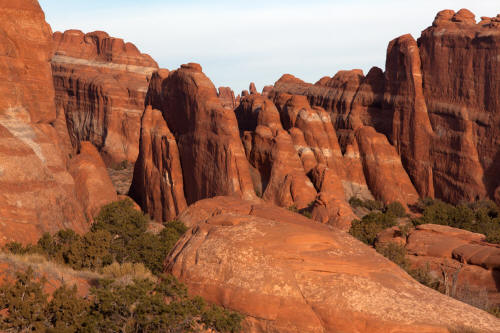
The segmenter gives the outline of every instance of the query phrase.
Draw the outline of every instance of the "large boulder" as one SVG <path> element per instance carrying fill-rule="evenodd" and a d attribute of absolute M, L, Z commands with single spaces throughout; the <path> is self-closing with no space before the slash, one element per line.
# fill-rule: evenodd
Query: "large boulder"
<path fill-rule="evenodd" d="M 166 268 L 188 286 L 190 292 L 227 308 L 238 311 L 247 316 L 243 326 L 247 332 L 381 332 L 446 332 L 453 327 L 466 326 L 485 332 L 498 332 L 500 320 L 485 312 L 441 294 L 418 283 L 396 265 L 346 233 L 333 232 L 330 228 L 275 206 L 242 201 L 232 198 L 214 198 L 196 203 L 180 216 L 181 221 L 192 227 L 177 244 L 167 259 Z"/>
<path fill-rule="evenodd" d="M 377 235 L 377 242 L 382 245 L 392 242 L 404 245 L 406 249 L 409 262 L 414 266 L 429 270 L 430 274 L 441 282 L 442 289 L 449 294 L 464 301 L 484 307 L 500 305 L 500 246 L 485 242 L 486 236 L 447 226 L 428 224 L 418 226 L 409 232 L 402 241 L 401 233 L 395 232 L 397 227 L 386 230 Z"/>

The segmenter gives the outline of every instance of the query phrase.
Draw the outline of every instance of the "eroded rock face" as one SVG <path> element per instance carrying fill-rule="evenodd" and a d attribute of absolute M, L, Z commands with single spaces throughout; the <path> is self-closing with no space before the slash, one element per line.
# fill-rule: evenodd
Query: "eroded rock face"
<path fill-rule="evenodd" d="M 485 20 L 477 25 L 473 14 L 465 9 L 456 13 L 450 10 L 439 13 L 432 26 L 424 31 L 418 41 L 422 65 L 424 93 L 430 120 L 436 136 L 432 146 L 433 173 L 435 196 L 454 202 L 475 200 L 487 196 L 493 197 L 494 190 L 499 186 L 500 152 L 498 143 L 500 139 L 500 57 L 500 28 L 496 19 Z"/>
<path fill-rule="evenodd" d="M 389 45 L 387 55 L 386 75 L 387 81 L 384 99 L 384 108 L 394 111 L 392 140 L 405 168 L 421 196 L 426 197 L 434 197 L 433 173 L 430 152 L 433 140 L 433 133 L 423 92 L 421 65 L 419 50 L 416 42 L 411 35 L 405 35 L 392 41 Z"/>
<path fill-rule="evenodd" d="M 90 141 L 100 150 L 105 161 L 109 166 L 126 161 L 134 163 L 138 155 L 140 124 L 150 75 L 158 69 L 158 65 L 150 56 L 143 54 L 131 43 L 125 43 L 122 39 L 110 37 L 107 33 L 98 31 L 85 34 L 77 30 L 69 30 L 63 33 L 57 31 L 53 36 L 55 54 L 52 59 L 52 68 L 56 93 L 56 105 L 64 110 L 72 144 L 77 149 L 80 141 Z"/>
<path fill-rule="evenodd" d="M 500 181 L 497 176 L 500 171 L 500 154 L 498 149 L 500 121 L 499 104 L 500 86 L 498 78 L 500 74 L 499 52 L 500 24 L 498 17 L 484 17 L 476 24 L 475 15 L 464 8 L 458 12 L 448 10 L 438 13 L 432 26 L 425 30 L 417 43 L 410 35 L 401 36 L 389 43 L 385 73 L 374 67 L 365 78 L 360 71 L 341 71 L 332 78 L 326 77 L 313 84 L 306 83 L 290 75 L 285 75 L 277 81 L 271 94 L 273 99 L 279 92 L 306 96 L 312 106 L 321 106 L 330 114 L 343 152 L 347 151 L 347 144 L 352 141 L 353 132 L 362 126 L 372 126 L 378 132 L 386 135 L 401 157 L 403 165 L 420 196 L 434 196 L 449 202 L 471 201 L 486 197 L 495 198 L 495 191 L 500 185 Z"/>
<path fill-rule="evenodd" d="M 367 183 L 371 191 L 377 199 L 385 203 L 389 203 L 397 201 L 405 205 L 410 204 L 418 202 L 419 196 L 412 183 L 408 175 L 403 167 L 399 156 L 394 148 L 383 134 L 377 133 L 373 127 L 364 126 L 356 131 L 356 137 Z"/>
<path fill-rule="evenodd" d="M 83 232 L 87 227 L 80 204 L 76 201 L 74 180 L 66 169 L 67 154 L 61 150 L 67 137 L 67 132 L 56 128 L 50 124 L 56 121 L 56 108 L 54 104 L 54 92 L 49 61 L 52 55 L 51 38 L 51 29 L 45 21 L 43 12 L 36 1 L 21 0 L 15 2 L 1 0 L 0 5 L 0 91 L 0 219 L 2 226 L 0 230 L 0 244 L 10 241 L 16 241 L 24 243 L 35 242 L 45 232 L 54 232 L 62 228 L 71 228 L 78 232 Z"/>
<path fill-rule="evenodd" d="M 324 77 L 314 84 L 307 83 L 286 73 L 275 83 L 274 88 L 270 95 L 274 98 L 278 94 L 283 93 L 306 96 L 311 106 L 320 106 L 329 113 L 341 144 L 345 151 L 344 139 L 351 131 L 363 125 L 375 127 L 379 131 L 385 134 L 390 134 L 392 130 L 391 126 L 392 112 L 383 110 L 382 105 L 385 82 L 383 72 L 377 67 L 371 69 L 366 78 L 361 70 L 340 71 L 333 77 Z"/>
<path fill-rule="evenodd" d="M 234 112 L 223 107 L 213 83 L 202 73 L 201 65 L 190 63 L 171 73 L 165 79 L 165 73 L 158 73 L 153 76 L 146 103 L 156 109 L 161 110 L 165 119 L 177 142 L 184 178 L 184 192 L 188 204 L 204 198 L 212 197 L 218 195 L 234 195 L 249 199 L 256 198 L 250 174 L 250 166 L 245 156 L 245 152 L 239 136 L 238 126 Z"/>
<path fill-rule="evenodd" d="M 218 96 L 222 103 L 224 107 L 232 110 L 237 106 L 235 97 L 234 92 L 231 88 L 227 87 L 219 87 L 218 90 Z"/>
<path fill-rule="evenodd" d="M 323 164 L 318 164 L 311 172 L 315 186 L 318 190 L 319 194 L 314 204 L 312 212 L 312 217 L 314 220 L 334 226 L 339 229 L 346 231 L 350 229 L 352 221 L 357 218 L 348 202 L 347 202 L 342 181 L 341 180 L 335 170 L 330 168 Z"/>
<path fill-rule="evenodd" d="M 160 111 L 154 110 L 149 105 L 142 118 L 142 124 L 139 156 L 135 165 L 130 195 L 142 208 L 147 213 L 156 221 L 169 221 L 173 219 L 187 207 L 186 200 L 184 196 L 183 174 L 180 162 L 179 152 L 176 141 L 169 129 Z"/>
<path fill-rule="evenodd" d="M 2 0 L 1 2 L 0 55 L 2 62 L 0 66 L 2 77 L 0 84 L 0 110 L 14 109 L 20 104 L 27 110 L 32 123 L 52 123 L 56 118 L 56 112 L 53 99 L 54 92 L 53 85 L 46 83 L 51 79 L 50 70 L 47 72 L 47 60 L 51 57 L 52 53 L 50 36 L 51 28 L 45 21 L 44 13 L 36 1 L 25 0 L 15 1 Z"/>
<path fill-rule="evenodd" d="M 279 208 L 264 204 L 254 204 L 230 198 L 215 198 L 198 202 L 179 217 L 183 222 L 193 227 L 177 244 L 166 263 L 167 271 L 172 273 L 187 285 L 191 293 L 228 308 L 236 310 L 248 316 L 244 324 L 247 331 L 254 332 L 278 331 L 283 332 L 448 332 L 448 327 L 464 325 L 487 332 L 497 332 L 500 320 L 480 310 L 452 299 L 419 284 L 394 264 L 345 233 L 333 232 L 325 225 L 311 223 L 308 219 Z"/>
<path fill-rule="evenodd" d="M 75 181 L 76 195 L 79 202 L 83 205 L 86 217 L 89 221 L 93 221 L 93 219 L 99 212 L 101 207 L 105 205 L 118 200 L 117 194 L 109 176 L 107 172 L 106 167 L 97 149 L 89 142 L 81 142 L 79 154 L 69 161 L 69 171 Z"/>
<path fill-rule="evenodd" d="M 243 139 L 246 155 L 256 174 L 254 178 L 255 188 L 261 193 L 263 199 L 283 207 L 295 206 L 299 209 L 307 207 L 316 199 L 316 190 L 307 176 L 295 147 L 291 135 L 283 129 L 278 111 L 272 101 L 258 94 L 252 94 L 242 99 L 240 105 L 235 111 L 238 121 L 240 130 L 244 132 Z"/>

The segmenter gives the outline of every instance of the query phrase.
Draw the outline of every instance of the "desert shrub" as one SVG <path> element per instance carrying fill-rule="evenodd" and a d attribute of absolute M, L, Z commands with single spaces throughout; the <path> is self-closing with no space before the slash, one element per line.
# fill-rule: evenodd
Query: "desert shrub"
<path fill-rule="evenodd" d="M 15 242 L 10 242 L 4 245 L 4 250 L 13 254 L 19 255 L 23 255 L 28 254 L 32 252 L 32 250 L 30 246 L 24 247 L 21 243 Z"/>
<path fill-rule="evenodd" d="M 312 218 L 312 209 L 313 211 L 315 201 L 312 201 L 307 207 L 300 209 L 298 209 L 296 205 L 289 206 L 288 209 L 290 211 L 294 213 L 300 214 L 307 218 Z"/>
<path fill-rule="evenodd" d="M 12 253 L 42 255 L 47 259 L 68 265 L 77 270 L 88 269 L 100 272 L 109 280 L 100 280 L 97 287 L 92 288 L 89 297 L 85 299 L 77 297 L 76 289 L 63 286 L 56 290 L 51 299 L 43 291 L 43 281 L 36 281 L 33 277 L 33 272 L 20 273 L 14 285 L 6 285 L 0 288 L 0 313 L 7 309 L 8 316 L 0 318 L 0 329 L 13 331 L 76 332 L 178 332 L 190 331 L 203 327 L 221 332 L 240 332 L 242 316 L 208 304 L 199 297 L 189 297 L 185 286 L 170 275 L 165 275 L 156 283 L 163 270 L 163 262 L 175 244 L 187 229 L 180 221 L 173 221 L 165 224 L 165 228 L 157 235 L 147 232 L 148 219 L 140 212 L 136 211 L 128 200 L 103 206 L 90 232 L 81 236 L 70 230 L 61 230 L 54 235 L 44 234 L 35 246 L 24 247 L 20 244 L 12 243 L 5 248 Z"/>
<path fill-rule="evenodd" d="M 383 245 L 379 245 L 376 247 L 376 251 L 383 255 L 387 258 L 395 263 L 407 272 L 411 276 L 420 283 L 428 287 L 433 289 L 438 290 L 440 285 L 439 281 L 431 276 L 429 266 L 427 266 L 424 268 L 412 268 L 409 262 L 406 258 L 407 253 L 406 248 L 402 245 L 391 242 L 387 244 Z"/>
<path fill-rule="evenodd" d="M 199 328 L 211 329 L 220 332 L 240 332 L 242 317 L 238 314 L 225 310 L 219 306 L 208 305 L 199 297 L 189 297 L 186 288 L 171 276 L 167 276 L 158 284 L 148 280 L 136 280 L 126 285 L 103 279 L 97 287 L 91 288 L 89 297 L 85 299 L 78 297 L 76 288 L 60 287 L 49 297 L 43 290 L 43 281 L 36 281 L 30 269 L 25 273 L 19 273 L 14 284 L 10 284 L 0 287 L 0 311 L 8 310 L 9 315 L 0 317 L 0 329 L 10 331 L 73 332 L 184 332 Z"/>
<path fill-rule="evenodd" d="M 405 207 L 399 202 L 392 202 L 385 207 L 385 213 L 393 216 L 399 218 L 407 216 L 407 213 Z"/>
<path fill-rule="evenodd" d="M 396 225 L 396 222 L 394 216 L 376 212 L 378 213 L 371 213 L 365 216 L 360 220 L 354 220 L 350 229 L 349 233 L 356 238 L 369 245 L 374 245 L 376 238 L 377 234 L 383 230 L 392 227 Z"/>
<path fill-rule="evenodd" d="M 51 301 L 48 303 L 45 310 L 46 324 L 49 327 L 46 332 L 50 333 L 54 333 L 58 332 L 62 333 L 66 332 L 68 333 L 85 331 L 87 316 L 89 305 L 87 301 L 77 296 L 77 289 L 75 285 L 71 288 L 64 285 L 55 291 L 52 295 Z"/>
<path fill-rule="evenodd" d="M 430 270 L 428 263 L 424 268 L 414 268 L 408 267 L 406 270 L 409 275 L 417 281 L 422 284 L 430 288 L 437 290 L 439 290 L 440 284 L 439 280 L 436 279 L 431 276 L 430 271 Z"/>
<path fill-rule="evenodd" d="M 367 209 L 371 211 L 377 210 L 382 212 L 385 208 L 385 206 L 383 202 L 375 200 L 362 200 L 356 197 L 351 197 L 349 201 L 349 203 L 352 207 L 356 208 L 357 207 L 362 207 Z"/>
<path fill-rule="evenodd" d="M 243 318 L 242 315 L 235 312 L 226 312 L 223 308 L 216 306 L 211 306 L 202 313 L 201 320 L 205 327 L 208 327 L 220 332 L 237 332 L 241 331 L 241 322 Z"/>
<path fill-rule="evenodd" d="M 427 199 L 425 203 L 418 204 L 422 209 L 422 217 L 413 220 L 414 225 L 425 224 L 438 224 L 466 230 L 479 233 L 486 235 L 486 239 L 488 242 L 500 244 L 500 209 L 493 201 L 480 201 L 468 204 L 462 204 L 455 206 L 443 202 L 439 200 L 433 200 Z"/>
<path fill-rule="evenodd" d="M 11 286 L 7 285 L 0 288 L 0 309 L 8 310 L 9 315 L 1 318 L 0 325 L 0 329 L 14 331 L 42 331 L 45 327 L 46 320 L 45 309 L 48 303 L 47 296 L 43 291 L 43 280 L 37 283 L 34 279 L 34 274 L 31 268 L 26 272 L 18 272 L 15 284 Z"/>
<path fill-rule="evenodd" d="M 148 219 L 140 212 L 135 210 L 130 200 L 124 200 L 104 206 L 96 218 L 96 222 L 92 227 L 91 231 L 81 236 L 70 230 L 62 230 L 53 235 L 46 233 L 41 237 L 36 246 L 29 246 L 25 247 L 17 243 L 8 244 L 5 249 L 14 254 L 41 253 L 48 259 L 71 267 L 78 270 L 86 269 L 93 270 L 99 270 L 114 262 L 121 264 L 128 262 L 133 263 L 143 263 L 153 274 L 161 274 L 166 256 L 181 236 L 186 232 L 187 228 L 180 221 L 172 221 L 165 224 L 165 228 L 157 235 L 147 232 Z"/>
<path fill-rule="evenodd" d="M 109 204 L 102 207 L 92 226 L 92 231 L 104 230 L 107 231 L 111 234 L 123 239 L 127 242 L 137 237 L 146 232 L 147 229 L 148 219 L 142 212 L 136 210 L 133 206 L 132 200 L 123 200 Z"/>
<path fill-rule="evenodd" d="M 407 254 L 406 250 L 404 246 L 393 242 L 382 245 L 377 245 L 376 248 L 377 252 L 378 252 L 401 267 L 405 269 L 409 268 L 409 264 L 406 258 L 406 254 Z"/>
<path fill-rule="evenodd" d="M 360 199 L 356 197 L 352 197 L 349 199 L 349 203 L 353 208 L 362 207 L 363 207 L 363 200 Z"/>

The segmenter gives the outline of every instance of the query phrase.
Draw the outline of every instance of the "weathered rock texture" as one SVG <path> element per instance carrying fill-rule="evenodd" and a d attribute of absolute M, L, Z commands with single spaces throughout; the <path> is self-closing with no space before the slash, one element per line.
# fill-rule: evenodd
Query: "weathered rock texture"
<path fill-rule="evenodd" d="M 495 190 L 500 184 L 500 144 L 500 27 L 496 18 L 476 24 L 473 14 L 466 10 L 462 10 L 457 13 L 445 11 L 438 14 L 432 26 L 424 31 L 418 41 L 422 65 L 424 93 L 429 116 L 435 136 L 431 146 L 431 152 L 435 195 L 448 201 L 473 200 L 488 195 L 492 197 Z"/>
<path fill-rule="evenodd" d="M 1 0 L 0 6 L 0 93 L 0 244 L 9 241 L 34 242 L 45 232 L 54 232 L 61 228 L 70 228 L 82 233 L 87 227 L 80 204 L 76 201 L 74 180 L 65 168 L 67 156 L 60 148 L 67 139 L 67 131 L 58 130 L 50 124 L 56 122 L 56 108 L 54 102 L 54 91 L 49 61 L 52 55 L 52 32 L 37 1 L 27 0 L 11 1 Z"/>
<path fill-rule="evenodd" d="M 417 202 L 419 197 L 410 179 L 402 166 L 400 158 L 393 146 L 390 145 L 387 139 L 383 134 L 377 133 L 373 127 L 365 126 L 356 131 L 356 137 L 358 144 L 366 179 L 370 189 L 376 198 L 387 204 L 396 201 L 406 204 Z"/>
<path fill-rule="evenodd" d="M 287 93 L 295 95 L 305 95 L 312 106 L 320 106 L 330 113 L 333 124 L 342 144 L 344 137 L 351 129 L 355 129 L 362 125 L 372 126 L 382 133 L 387 134 L 391 132 L 390 121 L 393 113 L 382 112 L 382 104 L 385 80 L 381 70 L 374 67 L 365 78 L 362 70 L 340 71 L 332 78 L 324 77 L 314 84 L 307 83 L 289 74 L 283 75 L 275 84 L 270 96 L 274 96 L 280 93 Z"/>
<path fill-rule="evenodd" d="M 80 141 L 90 141 L 100 150 L 105 161 L 109 165 L 117 164 L 123 161 L 134 163 L 138 155 L 139 138 L 141 117 L 144 110 L 144 102 L 150 75 L 159 67 L 150 56 L 143 54 L 131 43 L 126 43 L 121 39 L 110 37 L 107 33 L 98 31 L 86 34 L 77 30 L 69 30 L 63 33 L 57 31 L 53 36 L 55 54 L 52 59 L 52 68 L 56 93 L 56 105 L 64 110 L 72 144 L 77 149 Z"/>
<path fill-rule="evenodd" d="M 425 197 L 434 197 L 433 175 L 432 166 L 430 162 L 430 151 L 433 132 L 429 118 L 423 92 L 421 64 L 419 50 L 416 42 L 411 35 L 406 35 L 392 41 L 389 45 L 387 57 L 386 74 L 387 79 L 384 108 L 394 111 L 392 139 L 399 154 L 402 158 L 402 162 L 409 175 L 414 182 L 420 194 Z"/>
<path fill-rule="evenodd" d="M 69 171 L 75 181 L 76 195 L 79 202 L 83 205 L 86 216 L 89 221 L 93 221 L 93 219 L 99 212 L 102 206 L 118 200 L 117 194 L 109 176 L 107 172 L 106 167 L 97 149 L 89 142 L 81 142 L 79 154 L 69 161 Z"/>
<path fill-rule="evenodd" d="M 262 193 L 262 199 L 284 207 L 296 206 L 299 210 L 307 207 L 316 199 L 316 191 L 313 184 L 307 176 L 296 150 L 292 138 L 288 132 L 283 129 L 280 119 L 280 115 L 273 102 L 257 93 L 242 98 L 240 105 L 235 111 L 239 124 L 239 128 L 243 133 L 243 140 L 247 158 L 253 167 L 254 177 L 254 186 L 258 193 Z"/>
<path fill-rule="evenodd" d="M 361 71 L 340 72 L 333 78 L 323 78 L 314 85 L 308 84 L 289 75 L 284 75 L 276 84 L 271 96 L 282 112 L 282 120 L 285 127 L 295 134 L 294 139 L 307 171 L 318 163 L 324 163 L 334 170 L 344 187 L 344 201 L 354 196 L 364 198 L 374 197 L 385 202 L 399 201 L 404 204 L 414 204 L 418 199 L 418 195 L 401 162 L 400 157 L 383 134 L 376 131 L 375 126 L 385 133 L 389 131 L 384 122 L 388 117 L 388 112 L 383 111 L 383 91 L 385 84 L 380 70 L 373 68 L 365 79 Z M 284 91 L 305 96 L 301 97 L 296 95 L 292 97 L 279 91 Z M 308 104 L 315 105 L 312 109 Z"/>
<path fill-rule="evenodd" d="M 167 271 L 172 273 L 187 285 L 192 293 L 203 297 L 210 301 L 238 311 L 248 316 L 244 324 L 247 331 L 254 332 L 390 332 L 448 332 L 448 327 L 467 326 L 487 332 L 497 332 L 500 320 L 485 312 L 445 296 L 421 285 L 394 264 L 345 233 L 333 232 L 325 225 L 311 223 L 308 219 L 279 208 L 265 204 L 254 204 L 230 198 L 216 198 L 198 202 L 181 215 L 180 219 L 192 228 L 177 244 L 166 263 Z"/>
<path fill-rule="evenodd" d="M 219 87 L 218 90 L 218 96 L 222 103 L 224 107 L 232 110 L 237 106 L 235 97 L 234 92 L 231 88 L 227 87 Z"/>
<path fill-rule="evenodd" d="M 202 73 L 201 65 L 190 63 L 173 72 L 160 71 L 153 75 L 150 86 L 146 103 L 156 109 L 160 110 L 177 142 L 184 179 L 184 192 L 188 205 L 198 200 L 219 195 L 234 195 L 249 199 L 256 198 L 250 174 L 250 166 L 245 156 L 245 152 L 239 136 L 238 126 L 234 112 L 223 107 L 213 83 Z"/>
<path fill-rule="evenodd" d="M 500 246 L 486 243 L 484 235 L 474 233 L 446 226 L 428 224 L 417 226 L 403 240 L 390 230 L 383 232 L 377 236 L 378 241 L 383 243 L 396 242 L 405 246 L 408 253 L 407 257 L 414 266 L 424 268 L 429 267 L 431 274 L 441 281 L 443 291 L 450 295 L 479 306 L 500 306 Z"/>
<path fill-rule="evenodd" d="M 484 17 L 478 24 L 470 11 L 463 9 L 456 13 L 450 10 L 439 12 L 432 26 L 425 30 L 417 42 L 408 34 L 391 41 L 388 48 L 385 74 L 379 68 L 372 68 L 366 78 L 360 70 L 340 71 L 333 78 L 325 77 L 314 84 L 306 83 L 290 75 L 285 75 L 276 82 L 270 96 L 275 99 L 278 94 L 285 93 L 306 96 L 311 106 L 322 106 L 330 115 L 343 152 L 347 150 L 347 143 L 352 142 L 352 133 L 362 126 L 372 126 L 377 132 L 385 134 L 400 156 L 404 167 L 420 196 L 438 197 L 450 202 L 470 201 L 486 197 L 493 198 L 500 184 L 500 152 L 499 148 L 500 132 L 500 86 L 499 82 L 500 72 L 499 54 L 500 24 L 498 16 L 493 18 Z"/>
<path fill-rule="evenodd" d="M 140 144 L 140 153 L 134 169 L 134 176 L 129 195 L 156 221 L 170 221 L 188 206 L 184 196 L 183 175 L 180 162 L 179 152 L 176 141 L 169 129 L 160 111 L 154 110 L 149 106 L 143 114 Z"/>

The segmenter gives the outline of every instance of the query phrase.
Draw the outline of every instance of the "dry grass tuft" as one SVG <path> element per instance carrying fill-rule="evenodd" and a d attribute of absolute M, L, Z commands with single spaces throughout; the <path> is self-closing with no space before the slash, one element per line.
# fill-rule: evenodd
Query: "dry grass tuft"
<path fill-rule="evenodd" d="M 47 260 L 43 255 L 37 254 L 16 255 L 10 253 L 0 252 L 0 262 L 6 262 L 9 266 L 9 272 L 13 273 L 20 270 L 25 270 L 30 267 L 41 275 L 44 275 L 50 278 L 61 281 L 69 281 L 77 279 L 85 280 L 90 283 L 102 279 L 101 275 L 97 273 L 89 271 L 77 271 L 67 266 L 61 265 Z"/>
<path fill-rule="evenodd" d="M 126 263 L 120 264 L 116 262 L 112 264 L 103 268 L 102 273 L 105 278 L 114 279 L 121 284 L 129 284 L 136 280 L 148 280 L 153 282 L 157 282 L 157 278 L 141 263 Z"/>

